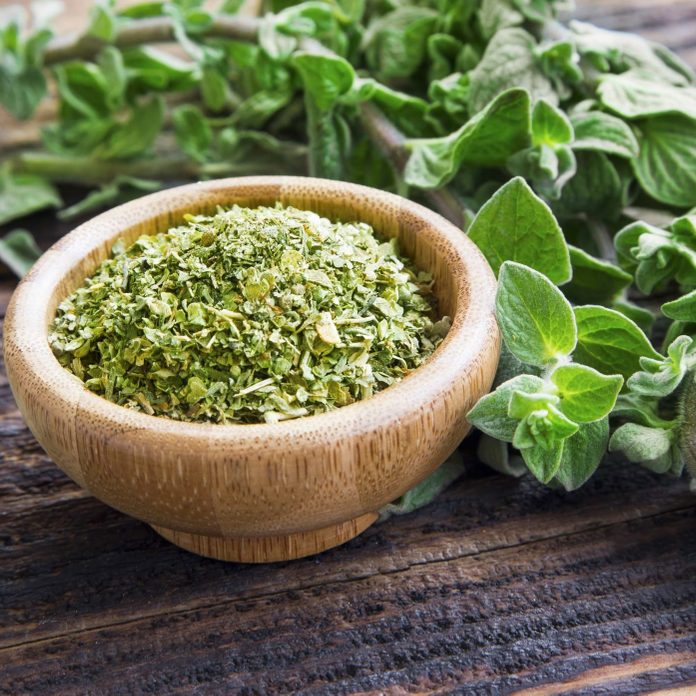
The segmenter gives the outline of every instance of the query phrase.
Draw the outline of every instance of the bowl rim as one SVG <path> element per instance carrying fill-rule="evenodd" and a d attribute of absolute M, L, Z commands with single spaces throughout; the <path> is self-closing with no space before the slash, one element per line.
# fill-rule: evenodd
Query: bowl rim
<path fill-rule="evenodd" d="M 64 236 L 44 253 L 14 291 L 5 318 L 5 356 L 13 349 L 23 357 L 23 369 L 30 370 L 32 383 L 45 386 L 64 408 L 73 410 L 78 407 L 109 423 L 171 435 L 178 434 L 215 441 L 233 437 L 241 444 L 254 444 L 274 435 L 315 434 L 322 439 L 337 425 L 353 420 L 353 432 L 365 432 L 397 422 L 404 416 L 445 394 L 461 373 L 471 370 L 491 346 L 491 332 L 497 334 L 494 312 L 496 280 L 486 259 L 465 233 L 441 216 L 425 207 L 401 196 L 358 184 L 309 177 L 273 175 L 217 179 L 174 187 L 141 197 L 110 209 L 86 221 Z M 91 391 L 59 363 L 48 344 L 48 307 L 58 285 L 85 257 L 107 241 L 115 241 L 121 231 L 162 215 L 161 204 L 174 203 L 182 193 L 203 196 L 215 191 L 229 193 L 232 205 L 235 190 L 284 187 L 289 187 L 288 197 L 317 192 L 318 184 L 323 194 L 352 194 L 375 203 L 395 206 L 429 226 L 452 254 L 463 274 L 454 274 L 459 298 L 450 329 L 442 342 L 426 361 L 401 380 L 368 398 L 327 412 L 271 423 L 225 423 L 182 421 L 129 409 Z M 128 223 L 115 226 L 121 216 Z"/>

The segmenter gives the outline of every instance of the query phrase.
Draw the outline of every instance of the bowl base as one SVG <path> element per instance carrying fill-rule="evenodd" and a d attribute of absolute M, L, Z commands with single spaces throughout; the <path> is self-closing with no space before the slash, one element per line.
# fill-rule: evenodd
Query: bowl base
<path fill-rule="evenodd" d="M 196 554 L 220 560 L 247 563 L 263 563 L 290 560 L 316 554 L 333 547 L 342 544 L 358 535 L 378 519 L 377 513 L 367 513 L 357 518 L 316 530 L 285 535 L 261 537 L 220 537 L 199 535 L 151 525 L 156 532 L 174 544 Z"/>

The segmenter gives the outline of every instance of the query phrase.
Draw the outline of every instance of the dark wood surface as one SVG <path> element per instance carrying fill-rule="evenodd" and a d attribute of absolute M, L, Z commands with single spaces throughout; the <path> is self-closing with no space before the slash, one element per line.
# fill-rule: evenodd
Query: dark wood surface
<path fill-rule="evenodd" d="M 472 460 L 470 473 L 424 510 L 377 525 L 347 545 L 312 558 L 282 564 L 251 566 L 221 563 L 192 556 L 163 541 L 147 526 L 111 510 L 76 487 L 50 461 L 27 430 L 11 396 L 4 370 L 0 374 L 0 694 L 138 694 L 142 693 L 249 694 L 445 693 L 486 694 L 696 694 L 696 495 L 689 492 L 687 481 L 662 478 L 632 466 L 607 461 L 592 482 L 573 495 L 547 490 L 528 478 L 518 481 L 490 474 Z M 625 26 L 669 43 L 696 64 L 696 2 L 610 1 L 580 2 L 579 15 L 601 14 L 604 25 Z M 68 229 L 41 214 L 31 224 L 45 248 Z M 14 284 L 9 275 L 0 275 L 0 324 Z"/>

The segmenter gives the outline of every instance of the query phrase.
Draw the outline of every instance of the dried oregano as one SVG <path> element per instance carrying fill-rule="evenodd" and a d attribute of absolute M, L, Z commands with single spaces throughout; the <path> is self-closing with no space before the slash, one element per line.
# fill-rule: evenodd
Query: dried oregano
<path fill-rule="evenodd" d="M 314 213 L 280 205 L 253 209 L 235 206 L 211 216 L 187 215 L 187 224 L 156 235 L 141 237 L 127 249 L 122 239 L 89 280 L 60 304 L 48 339 L 57 359 L 92 391 L 126 407 L 179 420 L 225 422 L 271 422 L 327 411 L 367 397 L 402 378 L 429 357 L 448 329 L 448 318 L 433 322 L 432 278 L 399 255 L 395 241 L 379 242 L 369 224 L 332 222 Z"/>

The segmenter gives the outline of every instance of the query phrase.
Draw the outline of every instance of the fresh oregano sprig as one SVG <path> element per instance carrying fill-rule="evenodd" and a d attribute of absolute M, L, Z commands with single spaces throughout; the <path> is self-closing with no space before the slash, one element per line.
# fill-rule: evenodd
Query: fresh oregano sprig
<path fill-rule="evenodd" d="M 512 261 L 505 261 L 500 269 L 496 313 L 506 347 L 520 363 L 520 369 L 533 370 L 535 374 L 521 374 L 502 384 L 491 394 L 482 398 L 468 416 L 472 423 L 485 433 L 517 448 L 530 471 L 543 483 L 555 482 L 570 489 L 582 484 L 601 462 L 608 437 L 608 418 L 623 383 L 622 375 L 605 375 L 590 367 L 572 362 L 572 355 L 577 343 L 577 329 L 572 308 L 561 292 L 542 273 Z M 582 475 L 577 476 L 575 456 L 584 463 Z"/>

